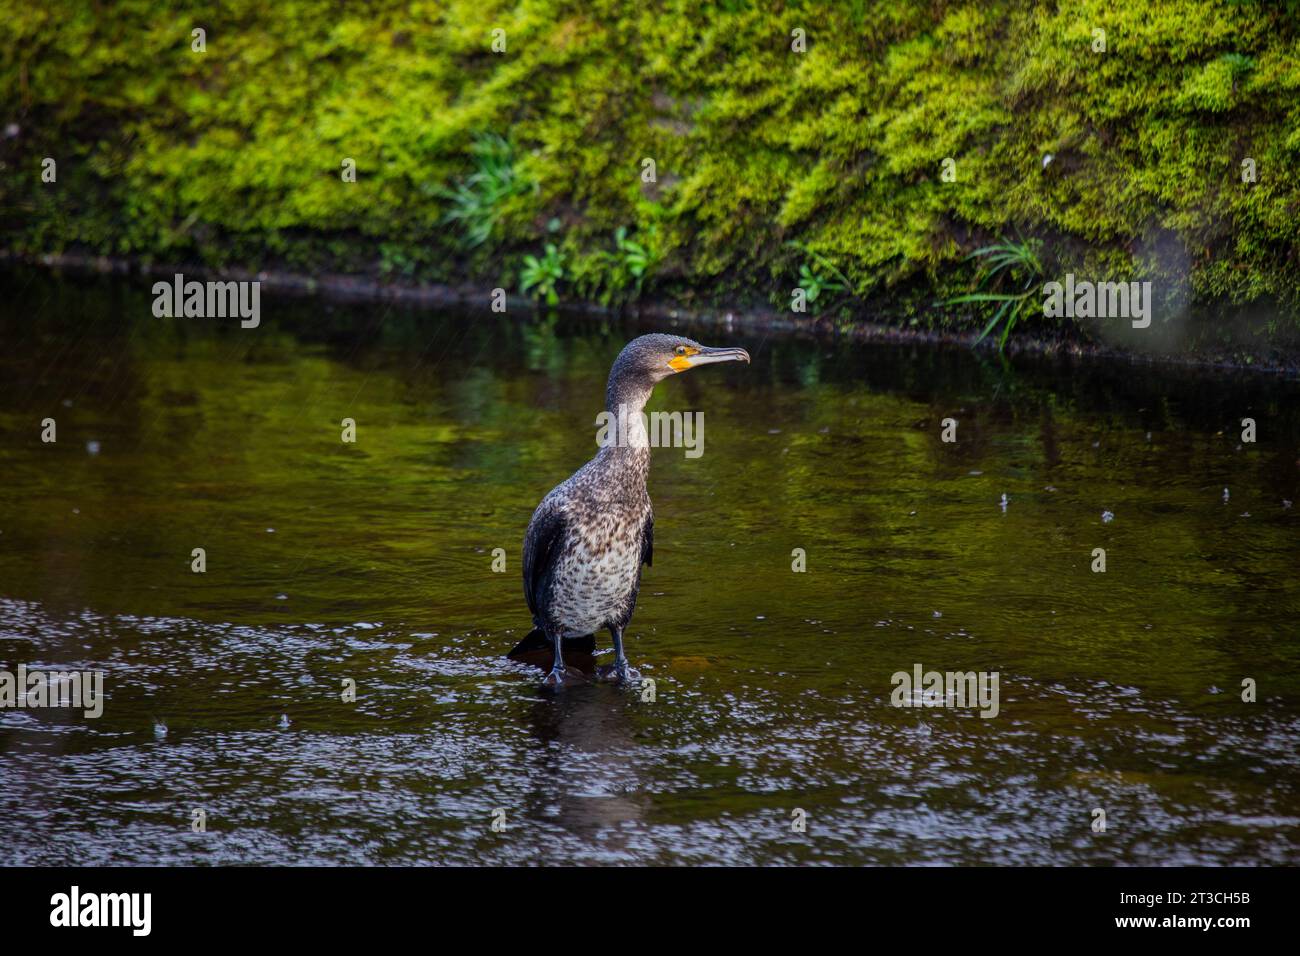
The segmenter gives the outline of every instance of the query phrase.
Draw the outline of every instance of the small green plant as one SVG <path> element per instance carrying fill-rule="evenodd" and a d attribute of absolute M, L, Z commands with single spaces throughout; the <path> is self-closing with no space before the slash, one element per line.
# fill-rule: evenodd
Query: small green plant
<path fill-rule="evenodd" d="M 553 243 L 547 243 L 544 248 L 544 254 L 541 258 L 531 255 L 524 256 L 523 267 L 520 276 L 520 290 L 523 295 L 531 294 L 537 298 L 544 299 L 547 304 L 553 306 L 559 304 L 558 285 L 564 278 L 564 256 Z"/>
<path fill-rule="evenodd" d="M 414 273 L 416 264 L 407 253 L 407 249 L 399 243 L 385 242 L 379 245 L 380 261 L 380 271 L 385 275 L 398 275 L 410 278 Z"/>
<path fill-rule="evenodd" d="M 637 298 L 641 295 L 644 283 L 653 274 L 663 257 L 659 241 L 658 227 L 653 222 L 640 227 L 635 239 L 629 237 L 629 229 L 622 225 L 614 232 L 614 248 L 598 250 L 578 257 L 572 266 L 570 281 L 579 294 L 606 305 Z"/>
<path fill-rule="evenodd" d="M 966 261 L 977 259 L 981 261 L 977 292 L 945 300 L 944 305 L 977 304 L 977 310 L 991 311 L 992 315 L 974 343 L 980 343 L 1001 324 L 1002 330 L 998 342 L 998 351 L 1002 352 L 1011 333 L 1020 319 L 1032 314 L 1038 306 L 1037 298 L 1044 276 L 1044 271 L 1038 254 L 1042 241 L 1035 239 L 1012 241 L 1004 239 L 991 245 L 975 250 L 966 257 Z"/>
<path fill-rule="evenodd" d="M 623 270 L 632 278 L 635 294 L 639 296 L 645 278 L 659 261 L 659 253 L 656 247 L 657 229 L 652 225 L 644 230 L 645 243 L 627 239 L 627 228 L 621 225 L 615 232 L 615 243 L 622 260 L 620 264 Z"/>
<path fill-rule="evenodd" d="M 508 141 L 496 134 L 485 134 L 478 137 L 470 148 L 475 167 L 474 172 L 450 189 L 438 189 L 435 194 L 450 203 L 450 208 L 443 218 L 444 223 L 459 223 L 463 230 L 464 248 L 472 249 L 487 243 L 493 233 L 502 203 L 512 197 L 526 194 L 534 188 L 533 184 L 517 173 L 514 164 L 514 149 Z"/>
<path fill-rule="evenodd" d="M 823 256 L 806 248 L 796 241 L 788 244 L 811 258 L 800 265 L 799 278 L 799 288 L 803 289 L 807 303 L 813 304 L 825 293 L 843 293 L 852 291 L 852 284 L 836 266 Z"/>

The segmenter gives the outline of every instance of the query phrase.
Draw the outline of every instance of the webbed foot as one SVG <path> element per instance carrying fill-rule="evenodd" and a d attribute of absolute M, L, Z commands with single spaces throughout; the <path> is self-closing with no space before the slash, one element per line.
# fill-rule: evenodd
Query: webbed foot
<path fill-rule="evenodd" d="M 556 666 L 551 670 L 543 681 L 543 686 L 550 687 L 560 687 L 585 682 L 585 677 L 581 671 L 571 666 Z"/>
<path fill-rule="evenodd" d="M 599 680 L 614 682 L 624 685 L 638 685 L 641 679 L 640 672 L 630 667 L 627 661 L 623 660 L 610 665 L 605 665 L 598 667 L 596 672 Z"/>

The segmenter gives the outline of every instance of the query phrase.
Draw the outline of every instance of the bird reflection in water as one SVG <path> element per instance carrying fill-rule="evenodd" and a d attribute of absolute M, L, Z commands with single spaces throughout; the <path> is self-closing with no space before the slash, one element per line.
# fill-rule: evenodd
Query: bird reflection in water
<path fill-rule="evenodd" d="M 533 751 L 530 759 L 538 764 L 528 776 L 532 784 L 524 800 L 524 816 L 559 828 L 590 844 L 600 863 L 629 857 L 629 832 L 644 821 L 650 809 L 650 798 L 634 755 L 638 754 L 636 709 L 646 706 L 637 695 L 628 695 L 605 683 L 590 683 L 584 686 L 570 686 L 565 694 L 555 694 L 542 687 L 524 714 L 529 734 L 544 745 Z M 593 654 L 578 649 L 582 641 L 564 641 L 565 661 L 592 674 L 596 670 Z M 553 652 L 548 645 L 540 650 L 543 658 L 532 662 L 547 668 Z"/>

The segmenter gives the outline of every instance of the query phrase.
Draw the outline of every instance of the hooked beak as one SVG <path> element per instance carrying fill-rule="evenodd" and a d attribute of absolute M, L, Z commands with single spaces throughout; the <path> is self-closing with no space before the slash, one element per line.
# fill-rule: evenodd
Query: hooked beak
<path fill-rule="evenodd" d="M 743 361 L 748 364 L 750 360 L 749 354 L 745 349 L 737 347 L 717 348 L 702 347 L 699 351 L 688 356 L 675 357 L 669 364 L 678 372 L 703 365 L 734 361 Z"/>

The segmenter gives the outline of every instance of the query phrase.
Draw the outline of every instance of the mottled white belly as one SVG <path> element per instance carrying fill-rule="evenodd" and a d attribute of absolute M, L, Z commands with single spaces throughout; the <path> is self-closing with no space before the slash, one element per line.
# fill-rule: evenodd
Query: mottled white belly
<path fill-rule="evenodd" d="M 564 636 L 569 637 L 594 633 L 625 614 L 637 581 L 641 555 L 639 525 L 634 529 L 629 520 L 606 514 L 576 540 L 559 562 L 553 581 L 551 618 L 562 627 Z"/>

